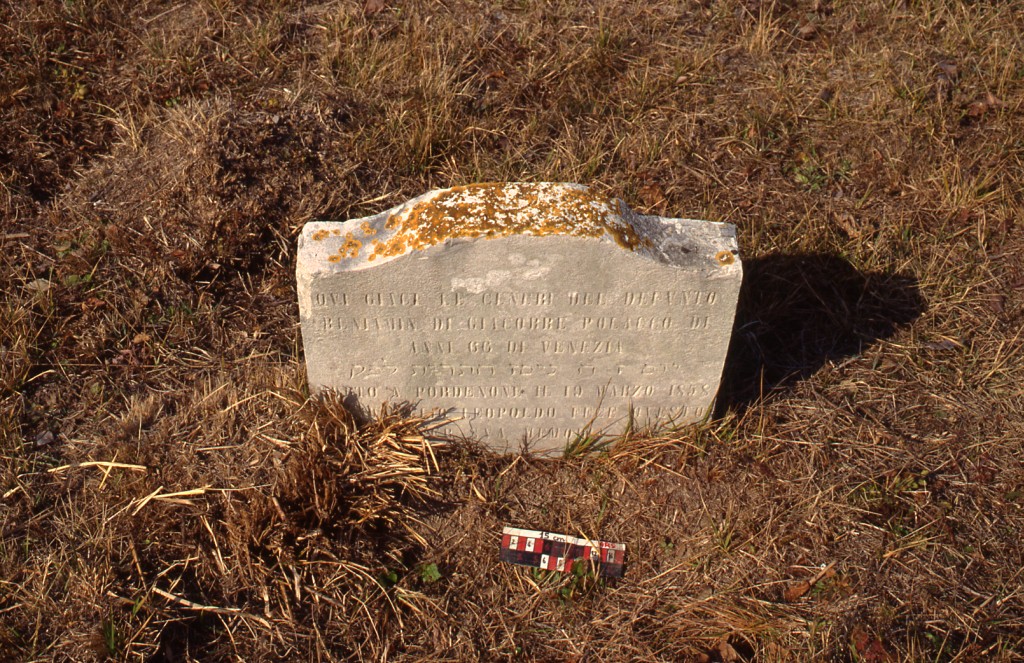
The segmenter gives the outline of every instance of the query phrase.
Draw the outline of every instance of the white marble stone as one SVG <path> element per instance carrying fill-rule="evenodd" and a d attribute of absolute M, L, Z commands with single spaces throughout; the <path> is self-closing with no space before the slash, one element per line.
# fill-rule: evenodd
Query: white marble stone
<path fill-rule="evenodd" d="M 343 222 L 306 223 L 298 241 L 297 284 L 304 351 L 311 390 L 335 389 L 374 411 L 384 402 L 410 402 L 423 411 L 443 410 L 456 420 L 441 430 L 477 438 L 499 451 L 516 451 L 524 441 L 535 451 L 560 451 L 580 431 L 613 435 L 624 430 L 632 408 L 635 425 L 700 420 L 713 405 L 730 339 L 742 274 L 734 225 L 633 214 L 621 200 L 605 198 L 577 184 L 478 184 L 431 192 L 375 216 Z"/>

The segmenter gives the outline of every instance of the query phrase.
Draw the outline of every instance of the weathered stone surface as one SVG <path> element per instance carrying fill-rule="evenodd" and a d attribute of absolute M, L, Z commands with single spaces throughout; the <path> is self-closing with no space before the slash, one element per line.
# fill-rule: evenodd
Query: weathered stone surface
<path fill-rule="evenodd" d="M 384 401 L 413 403 L 422 410 L 444 410 L 460 420 L 447 426 L 448 433 L 477 437 L 499 451 L 514 450 L 525 440 L 534 451 L 559 451 L 582 429 L 613 434 L 624 430 L 632 407 L 635 424 L 699 420 L 713 404 L 729 343 L 742 274 L 734 225 L 633 214 L 622 201 L 599 196 L 583 186 L 567 184 L 483 184 L 433 191 L 379 215 L 343 222 L 306 223 L 299 240 L 297 282 L 304 351 L 311 390 L 330 388 L 347 393 L 363 406 L 374 410 Z"/>

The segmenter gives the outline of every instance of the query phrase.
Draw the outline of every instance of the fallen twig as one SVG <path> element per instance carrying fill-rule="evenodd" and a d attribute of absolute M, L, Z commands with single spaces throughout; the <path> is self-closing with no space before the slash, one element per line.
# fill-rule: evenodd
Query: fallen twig
<path fill-rule="evenodd" d="M 208 612 L 216 614 L 229 615 L 245 617 L 256 621 L 267 628 L 271 626 L 269 622 L 262 618 L 243 611 L 237 608 L 226 608 L 199 604 L 184 598 L 175 595 L 153 586 L 152 592 L 166 599 L 176 603 L 188 609 L 204 612 Z"/>
<path fill-rule="evenodd" d="M 141 499 L 132 512 L 133 517 L 137 513 L 151 501 L 158 500 L 187 505 L 194 504 L 189 500 L 180 498 L 203 495 L 211 487 L 209 486 L 170 493 L 161 494 L 162 486 Z"/>
<path fill-rule="evenodd" d="M 73 468 L 96 467 L 104 468 L 108 470 L 113 469 L 128 469 L 136 471 L 148 471 L 148 467 L 140 465 L 114 462 L 110 461 L 87 461 L 81 463 L 64 465 L 46 470 L 49 473 L 54 473 Z"/>

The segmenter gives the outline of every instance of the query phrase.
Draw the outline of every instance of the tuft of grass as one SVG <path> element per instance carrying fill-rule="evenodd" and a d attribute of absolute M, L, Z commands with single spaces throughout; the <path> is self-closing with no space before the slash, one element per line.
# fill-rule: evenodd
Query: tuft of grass
<path fill-rule="evenodd" d="M 576 435 L 566 444 L 563 454 L 564 458 L 577 458 L 584 455 L 592 453 L 600 453 L 606 451 L 613 442 L 608 436 L 599 434 L 593 434 L 584 432 Z"/>

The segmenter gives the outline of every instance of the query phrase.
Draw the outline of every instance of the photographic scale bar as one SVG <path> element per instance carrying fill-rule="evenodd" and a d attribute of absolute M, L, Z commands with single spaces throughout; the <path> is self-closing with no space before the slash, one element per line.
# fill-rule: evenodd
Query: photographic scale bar
<path fill-rule="evenodd" d="M 600 575 L 608 577 L 622 577 L 624 569 L 625 544 L 590 540 L 555 533 L 506 527 L 502 531 L 501 560 L 509 563 L 571 574 L 579 564 L 592 565 Z"/>

